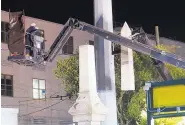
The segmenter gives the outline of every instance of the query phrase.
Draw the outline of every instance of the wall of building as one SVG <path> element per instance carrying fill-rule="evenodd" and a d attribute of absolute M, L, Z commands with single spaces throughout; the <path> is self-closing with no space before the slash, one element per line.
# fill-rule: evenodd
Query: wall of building
<path fill-rule="evenodd" d="M 1 120 L 1 125 L 18 125 L 18 109 L 10 108 L 1 108 L 1 113 L 4 115 L 1 115 L 1 118 L 2 122 Z"/>
<path fill-rule="evenodd" d="M 37 111 L 38 110 L 51 105 L 62 100 L 56 99 L 37 100 L 33 100 L 33 85 L 32 80 L 33 78 L 44 79 L 46 80 L 46 98 L 50 97 L 50 95 L 55 94 L 65 94 L 63 87 L 60 83 L 60 81 L 56 79 L 54 75 L 53 70 L 56 66 L 56 60 L 59 58 L 65 58 L 68 56 L 61 55 L 56 58 L 52 63 L 48 63 L 46 68 L 41 70 L 42 69 L 31 68 L 33 67 L 27 67 L 20 65 L 7 61 L 7 58 L 9 54 L 7 44 L 1 43 L 1 70 L 2 74 L 6 74 L 13 75 L 13 97 L 9 97 L 1 96 L 2 98 L 1 105 L 2 107 L 19 108 L 19 115 L 22 115 Z M 49 50 L 48 49 L 55 39 L 56 37 L 59 33 L 63 26 L 60 24 L 29 17 L 25 16 L 25 23 L 26 29 L 29 27 L 31 23 L 35 23 L 39 28 L 44 30 L 45 34 L 46 44 L 46 50 Z M 24 116 L 27 117 L 34 117 L 38 116 L 51 117 L 59 117 L 63 120 L 71 120 L 71 116 L 68 114 L 68 110 L 73 102 L 68 101 L 64 101 L 60 103 L 45 110 L 41 111 L 28 115 Z M 93 40 L 93 36 L 91 34 L 81 31 L 74 30 L 72 34 L 74 41 L 74 50 L 78 49 L 78 46 L 84 44 L 88 44 L 89 40 Z M 9 17 L 8 12 L 2 11 L 1 12 L 1 21 L 7 22 L 9 21 Z M 24 100 L 29 100 L 31 101 L 26 101 Z M 25 101 L 25 102 L 19 102 L 21 101 Z"/>

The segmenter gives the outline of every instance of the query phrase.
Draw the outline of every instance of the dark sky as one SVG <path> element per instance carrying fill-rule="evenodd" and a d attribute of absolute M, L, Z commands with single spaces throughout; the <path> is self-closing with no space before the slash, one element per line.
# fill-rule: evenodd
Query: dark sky
<path fill-rule="evenodd" d="M 127 21 L 129 25 L 138 26 L 142 26 L 147 33 L 154 33 L 154 27 L 156 24 L 159 25 L 160 31 L 160 35 L 166 37 L 178 40 L 185 41 L 185 8 L 183 0 L 112 0 L 113 6 L 113 14 L 114 22 L 119 22 L 124 23 L 124 21 Z M 8 11 L 9 7 L 12 11 L 24 9 L 27 16 L 35 17 L 38 18 L 64 24 L 69 17 L 77 18 L 88 23 L 93 24 L 93 0 L 2 0 L 2 10 Z"/>

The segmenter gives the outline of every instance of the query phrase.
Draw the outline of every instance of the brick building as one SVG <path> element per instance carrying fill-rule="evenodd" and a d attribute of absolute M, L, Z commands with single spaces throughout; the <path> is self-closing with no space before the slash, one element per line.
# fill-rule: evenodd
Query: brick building
<path fill-rule="evenodd" d="M 61 95 L 66 95 L 62 85 L 61 86 L 60 81 L 55 78 L 53 71 L 54 68 L 56 68 L 56 60 L 59 58 L 64 58 L 68 56 L 64 54 L 66 54 L 75 52 L 79 45 L 86 44 L 90 44 L 93 40 L 93 35 L 82 31 L 78 31 L 74 30 L 70 38 L 64 48 L 61 52 L 57 57 L 52 63 L 48 63 L 46 67 L 28 67 L 16 64 L 8 61 L 7 58 L 10 53 L 7 46 L 7 28 L 9 20 L 9 13 L 1 10 L 1 97 L 2 101 L 1 102 L 1 106 L 5 108 L 19 108 L 19 125 L 25 125 L 29 124 L 30 125 L 35 124 L 54 125 L 58 125 L 62 124 L 62 121 L 72 121 L 72 117 L 68 114 L 68 110 L 72 104 L 72 102 L 67 100 L 62 102 L 60 99 L 50 99 L 50 96 Z M 25 16 L 25 28 L 27 29 L 31 23 L 35 23 L 39 28 L 44 30 L 45 34 L 46 43 L 45 48 L 47 51 L 59 33 L 63 26 L 63 25 L 47 21 Z M 39 110 L 44 108 L 49 107 L 45 109 L 40 111 Z"/>

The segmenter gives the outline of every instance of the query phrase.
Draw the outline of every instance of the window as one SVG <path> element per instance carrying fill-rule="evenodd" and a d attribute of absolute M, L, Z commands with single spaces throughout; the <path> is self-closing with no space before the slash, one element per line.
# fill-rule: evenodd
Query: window
<path fill-rule="evenodd" d="M 113 55 L 117 55 L 117 54 L 121 53 L 121 46 L 117 44 L 113 43 L 112 44 L 112 53 Z"/>
<path fill-rule="evenodd" d="M 3 22 L 2 20 L 1 25 L 1 42 L 3 43 L 7 43 L 7 39 L 8 37 L 7 32 L 8 34 L 8 29 L 9 23 L 7 22 Z"/>
<path fill-rule="evenodd" d="M 46 91 L 45 93 L 46 90 L 46 87 L 45 80 L 37 79 L 33 79 L 33 98 L 36 99 L 42 99 L 46 98 L 46 93 L 45 95 Z"/>
<path fill-rule="evenodd" d="M 63 54 L 73 54 L 73 37 L 69 37 L 68 41 L 67 42 L 64 46 L 62 52 L 63 50 Z"/>
<path fill-rule="evenodd" d="M 1 95 L 4 96 L 8 96 L 12 97 L 13 95 L 13 76 L 11 75 L 7 75 L 1 74 Z"/>
<path fill-rule="evenodd" d="M 94 41 L 89 40 L 89 45 L 94 45 Z"/>

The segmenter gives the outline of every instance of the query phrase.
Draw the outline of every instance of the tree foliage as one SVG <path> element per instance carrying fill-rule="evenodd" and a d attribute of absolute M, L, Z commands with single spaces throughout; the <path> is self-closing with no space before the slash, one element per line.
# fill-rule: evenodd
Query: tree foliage
<path fill-rule="evenodd" d="M 67 93 L 74 97 L 77 97 L 77 94 L 79 90 L 79 59 L 78 55 L 74 55 L 76 56 L 70 56 L 70 57 L 65 59 L 61 59 L 57 60 L 57 66 L 55 70 L 54 68 L 54 73 L 57 79 L 58 78 L 61 82 L 63 85 L 64 83 L 65 90 Z"/>
<path fill-rule="evenodd" d="M 180 122 L 181 120 L 182 122 L 182 117 L 177 117 L 175 118 L 162 118 L 155 121 L 155 124 L 158 125 L 178 125 L 176 124 Z"/>
<path fill-rule="evenodd" d="M 185 78 L 185 70 L 181 68 L 179 68 L 173 65 L 166 63 L 165 65 L 170 73 L 170 74 L 174 80 L 176 79 L 180 79 Z M 162 124 L 169 125 L 175 125 L 181 121 L 182 119 L 182 117 L 178 117 L 176 118 L 167 118 L 157 119 L 155 123 L 157 124 L 155 125 L 164 125 Z M 176 48 L 173 46 L 167 46 L 160 44 L 162 45 L 157 46 L 157 48 L 160 48 L 158 49 L 163 50 L 167 52 L 174 53 L 176 52 Z"/>
<path fill-rule="evenodd" d="M 181 68 L 179 68 L 173 65 L 166 63 L 165 65 L 170 73 L 170 75 L 171 75 L 173 79 L 180 79 L 185 78 L 185 70 Z M 172 46 L 168 46 L 161 44 L 162 45 L 158 45 L 157 48 L 164 51 L 172 53 L 175 53 L 177 48 L 178 47 Z"/>
<path fill-rule="evenodd" d="M 157 80 L 159 81 L 160 79 L 159 75 L 156 69 L 153 64 L 152 59 L 148 56 L 144 55 L 140 53 L 134 52 L 133 55 L 134 56 L 135 80 L 136 90 L 134 91 L 121 91 L 120 85 L 121 79 L 120 62 L 120 55 L 116 55 L 115 58 L 115 65 L 116 77 L 117 95 L 117 99 L 118 115 L 118 119 L 121 125 L 127 124 L 131 125 L 135 125 L 141 122 L 141 111 L 145 109 L 145 93 L 142 87 L 144 86 L 145 82 Z"/>
<path fill-rule="evenodd" d="M 173 118 L 164 118 L 158 119 L 154 121 L 155 125 L 176 125 L 182 121 L 183 120 L 182 117 L 175 117 Z M 143 117 L 140 123 L 140 125 L 147 125 L 147 118 L 145 117 Z M 182 125 L 184 124 L 180 124 L 178 125 Z"/>
<path fill-rule="evenodd" d="M 185 78 L 185 70 L 172 65 L 167 63 L 165 63 L 165 65 L 167 68 L 170 74 L 174 80 L 176 79 L 180 79 Z M 174 118 L 163 118 L 155 120 L 155 125 L 175 125 L 181 121 L 182 119 L 182 117 L 178 117 Z M 170 46 L 162 45 L 163 44 L 159 45 L 158 44 L 157 48 L 164 51 L 172 53 L 175 53 L 177 48 L 174 46 Z M 141 124 L 139 125 L 146 125 L 146 117 L 142 118 Z"/>

